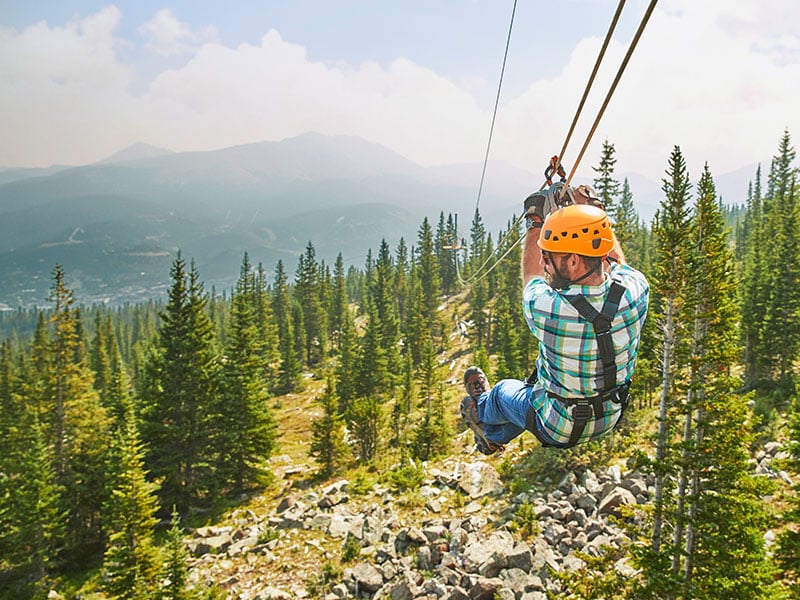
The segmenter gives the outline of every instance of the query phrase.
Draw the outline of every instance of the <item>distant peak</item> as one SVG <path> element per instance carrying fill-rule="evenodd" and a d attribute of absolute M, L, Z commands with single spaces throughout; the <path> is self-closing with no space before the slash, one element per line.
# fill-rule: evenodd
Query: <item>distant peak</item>
<path fill-rule="evenodd" d="M 139 142 L 119 151 L 100 161 L 96 164 L 120 163 L 148 159 L 175 153 L 170 150 Z"/>

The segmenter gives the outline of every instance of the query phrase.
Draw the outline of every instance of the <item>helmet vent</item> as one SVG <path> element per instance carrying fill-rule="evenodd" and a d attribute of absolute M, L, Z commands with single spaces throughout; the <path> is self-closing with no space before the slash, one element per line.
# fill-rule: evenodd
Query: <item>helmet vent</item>
<path fill-rule="evenodd" d="M 573 233 L 572 235 L 572 239 L 578 239 L 579 237 L 580 236 L 576 233 Z"/>
<path fill-rule="evenodd" d="M 597 250 L 599 247 L 601 243 L 601 238 L 594 238 L 592 241 L 592 245 L 593 249 Z"/>
<path fill-rule="evenodd" d="M 588 228 L 582 228 L 581 232 L 582 231 L 585 234 L 587 234 L 589 230 Z"/>

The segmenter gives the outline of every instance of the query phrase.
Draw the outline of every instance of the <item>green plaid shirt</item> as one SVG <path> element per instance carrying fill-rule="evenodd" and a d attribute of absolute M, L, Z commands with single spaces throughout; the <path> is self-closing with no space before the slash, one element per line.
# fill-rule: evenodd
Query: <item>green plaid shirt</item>
<path fill-rule="evenodd" d="M 563 403 L 547 394 L 564 398 L 586 398 L 594 396 L 603 388 L 603 368 L 594 332 L 590 323 L 584 320 L 565 296 L 582 294 L 596 310 L 601 311 L 612 278 L 626 288 L 611 326 L 611 333 L 617 360 L 617 386 L 631 380 L 635 368 L 641 331 L 647 312 L 649 297 L 649 285 L 644 275 L 629 266 L 615 264 L 605 282 L 598 286 L 571 286 L 565 290 L 557 291 L 550 287 L 544 279 L 539 277 L 532 279 L 523 290 L 523 311 L 529 327 L 539 341 L 539 355 L 536 364 L 538 378 L 532 396 L 532 403 L 544 428 L 544 434 L 557 443 L 567 443 L 572 429 L 572 418 Z M 603 434 L 615 426 L 621 414 L 621 405 L 605 401 L 603 416 L 588 422 L 579 441 L 583 442 Z"/>

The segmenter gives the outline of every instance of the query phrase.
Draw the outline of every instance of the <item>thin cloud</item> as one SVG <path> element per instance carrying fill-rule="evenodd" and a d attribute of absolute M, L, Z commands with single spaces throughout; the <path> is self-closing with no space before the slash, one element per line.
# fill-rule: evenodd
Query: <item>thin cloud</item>
<path fill-rule="evenodd" d="M 267 31 L 257 43 L 222 44 L 212 27 L 194 31 L 166 8 L 158 13 L 138 30 L 149 48 L 165 57 L 185 53 L 185 62 L 156 74 L 141 93 L 130 88 L 135 64 L 124 62 L 117 50 L 128 42 L 117 34 L 122 14 L 113 6 L 60 27 L 38 22 L 21 31 L 0 28 L 0 111 L 13 117 L 0 121 L 0 165 L 20 166 L 91 163 L 137 141 L 178 150 L 203 150 L 265 140 L 277 140 L 308 132 L 356 135 L 388 147 L 423 165 L 483 161 L 492 109 L 479 105 L 471 85 L 400 56 L 388 64 L 310 60 L 304 45 L 285 40 L 277 30 Z M 619 169 L 660 179 L 672 146 L 680 144 L 695 176 L 707 160 L 715 175 L 772 157 L 784 128 L 798 136 L 800 117 L 794 105 L 800 86 L 799 36 L 785 30 L 800 14 L 795 2 L 777 3 L 784 29 L 782 36 L 756 0 L 736 2 L 674 0 L 655 12 L 583 160 L 579 174 L 590 178 L 604 138 L 615 144 Z M 537 78 L 533 68 L 529 85 L 515 96 L 504 90 L 493 139 L 491 158 L 510 162 L 539 174 L 548 158 L 560 148 L 602 40 L 588 37 L 575 45 L 567 63 L 553 78 Z M 565 160 L 572 164 L 627 46 L 627 40 L 614 40 Z"/>
<path fill-rule="evenodd" d="M 188 24 L 177 19 L 170 9 L 166 8 L 158 11 L 152 19 L 141 26 L 138 31 L 145 40 L 145 48 L 162 56 L 172 56 L 190 53 L 203 43 L 217 41 L 217 31 L 215 27 L 209 26 L 201 30 L 193 31 Z"/>

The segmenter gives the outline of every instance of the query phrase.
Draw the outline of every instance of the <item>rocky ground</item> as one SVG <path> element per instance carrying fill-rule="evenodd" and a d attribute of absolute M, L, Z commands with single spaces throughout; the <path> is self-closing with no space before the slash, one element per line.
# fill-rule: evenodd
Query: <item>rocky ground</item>
<path fill-rule="evenodd" d="M 231 598 L 250 600 L 386 598 L 393 600 L 429 599 L 456 600 L 466 599 L 545 600 L 548 591 L 559 594 L 563 586 L 551 572 L 579 569 L 584 563 L 575 553 L 580 550 L 590 556 L 599 556 L 602 547 L 618 548 L 629 541 L 621 525 L 622 507 L 647 504 L 653 495 L 652 481 L 640 473 L 615 465 L 598 472 L 569 473 L 548 491 L 531 490 L 513 496 L 505 489 L 495 465 L 502 459 L 485 457 L 470 450 L 466 432 L 461 435 L 464 452 L 434 468 L 425 467 L 426 483 L 416 492 L 398 493 L 377 484 L 365 493 L 354 494 L 351 483 L 343 479 L 318 488 L 299 489 L 287 484 L 277 496 L 254 503 L 264 509 L 237 509 L 219 526 L 198 528 L 185 540 L 193 558 L 190 577 L 196 582 L 213 581 L 222 586 Z M 789 482 L 788 474 L 771 468 L 773 460 L 787 456 L 778 443 L 771 443 L 757 456 L 753 467 L 759 474 Z M 287 482 L 306 468 L 286 461 L 279 469 Z M 634 572 L 624 558 L 613 565 L 623 575 Z M 350 547 L 350 560 L 342 562 Z"/>

